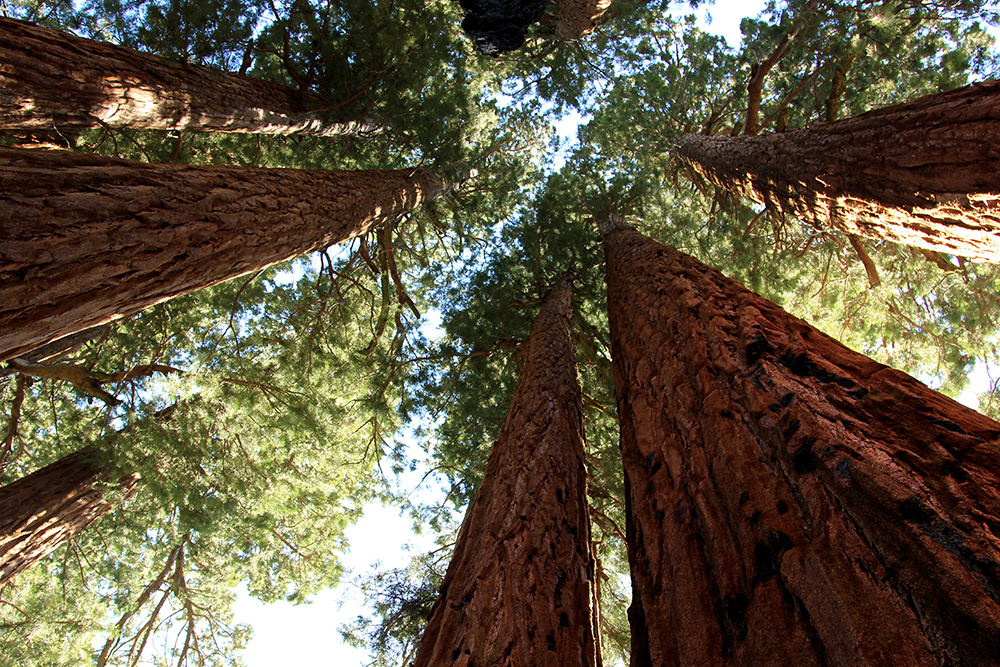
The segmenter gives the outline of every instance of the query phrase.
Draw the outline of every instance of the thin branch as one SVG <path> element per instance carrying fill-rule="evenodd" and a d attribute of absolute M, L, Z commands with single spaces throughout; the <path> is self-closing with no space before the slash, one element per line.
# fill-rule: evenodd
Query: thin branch
<path fill-rule="evenodd" d="M 40 362 L 48 360 L 54 357 L 65 355 L 77 349 L 85 343 L 105 335 L 111 328 L 111 324 L 103 324 L 60 338 L 20 355 L 20 358 L 33 362 Z M 10 368 L 2 368 L 0 372 L 0 378 L 17 372 Z"/>
<path fill-rule="evenodd" d="M 147 377 L 157 373 L 167 375 L 171 373 L 184 373 L 179 369 L 160 364 L 152 364 L 136 366 L 128 370 L 115 373 L 106 373 L 98 371 L 91 371 L 75 364 L 50 364 L 34 363 L 22 358 L 8 359 L 9 366 L 23 375 L 44 379 L 54 379 L 67 381 L 84 394 L 100 399 L 110 406 L 119 405 L 121 401 L 103 389 L 101 385 L 111 382 L 129 381 L 142 377 Z"/>
<path fill-rule="evenodd" d="M 618 537 L 624 543 L 628 543 L 624 533 L 613 520 L 604 513 L 591 505 L 590 510 L 590 515 L 601 528 L 608 532 L 612 533 Z"/>
<path fill-rule="evenodd" d="M 923 248 L 916 248 L 916 250 L 923 256 L 925 260 L 936 265 L 937 267 L 946 272 L 960 271 L 960 267 L 953 264 L 946 259 L 941 253 Z"/>
<path fill-rule="evenodd" d="M 742 235 L 744 238 L 750 233 L 757 222 L 767 213 L 768 209 L 767 206 L 758 213 L 755 216 L 748 225 Z"/>
<path fill-rule="evenodd" d="M 422 315 L 407 293 L 402 283 L 394 255 L 392 241 L 392 225 L 387 224 L 382 227 L 382 244 L 387 266 L 395 286 L 398 301 L 402 305 L 407 305 L 418 319 Z"/>
<path fill-rule="evenodd" d="M 115 635 L 107 640 L 97 661 L 96 667 L 105 667 L 113 649 L 120 637 L 122 631 L 128 622 L 160 587 L 165 581 L 171 570 L 187 539 L 186 536 L 170 553 L 163 569 L 143 590 L 132 609 L 124 613 L 117 623 Z"/>
<path fill-rule="evenodd" d="M 889 311 L 902 319 L 918 330 L 925 332 L 937 340 L 944 344 L 952 346 L 960 350 L 964 350 L 963 346 L 953 341 L 943 337 L 935 333 L 926 327 L 919 324 L 900 310 L 894 300 L 889 300 Z"/>
<path fill-rule="evenodd" d="M 617 422 L 618 417 L 610 411 L 603 405 L 599 402 L 585 393 L 582 393 L 582 402 L 584 406 L 592 407 Z"/>
<path fill-rule="evenodd" d="M 162 609 L 173 592 L 169 587 L 163 593 L 149 618 L 133 639 L 132 645 L 129 651 L 129 657 L 135 656 L 130 661 L 129 667 L 137 667 L 142 654 L 156 625 L 156 622 Z"/>
<path fill-rule="evenodd" d="M 747 112 L 744 128 L 744 135 L 755 135 L 759 128 L 758 123 L 758 118 L 762 95 L 764 81 L 768 73 L 783 57 L 790 43 L 798 34 L 805 25 L 807 21 L 801 20 L 796 22 L 792 29 L 783 37 L 767 59 L 751 68 L 751 78 L 747 88 L 749 93 Z M 817 0 L 812 0 L 803 9 L 803 14 L 809 12 L 816 4 Z"/>
<path fill-rule="evenodd" d="M 41 379 L 56 379 L 70 382 L 76 389 L 88 396 L 100 399 L 109 406 L 117 406 L 122 402 L 101 387 L 101 381 L 88 371 L 82 367 L 70 364 L 38 364 L 18 358 L 8 360 L 8 366 L 22 374 Z"/>
<path fill-rule="evenodd" d="M 385 330 L 388 320 L 390 304 L 390 279 L 387 261 L 387 256 L 383 244 L 382 252 L 379 253 L 380 264 L 381 284 L 381 305 L 378 317 L 376 321 L 371 342 L 362 352 L 366 356 L 374 351 Z"/>
<path fill-rule="evenodd" d="M 13 450 L 13 444 L 14 440 L 17 435 L 22 405 L 25 397 L 25 389 L 28 381 L 23 375 L 19 375 L 16 380 L 15 393 L 11 406 L 10 416 L 8 422 L 7 431 L 0 453 L 0 471 L 5 468 Z"/>
<path fill-rule="evenodd" d="M 793 91 L 783 99 L 776 109 L 762 121 L 757 129 L 759 131 L 769 126 L 774 119 L 782 114 L 788 107 L 792 100 L 796 98 L 805 88 L 811 82 L 815 80 L 821 70 L 817 67 L 809 76 L 805 77 Z"/>
<path fill-rule="evenodd" d="M 826 101 L 826 111 L 825 118 L 826 122 L 832 122 L 836 121 L 839 115 L 843 94 L 846 89 L 846 77 L 856 58 L 855 54 L 851 53 L 843 58 L 838 64 L 833 75 L 831 85 L 831 89 Z"/>
<path fill-rule="evenodd" d="M 881 281 L 875 264 L 869 255 L 860 238 L 853 234 L 849 234 L 848 237 L 851 244 L 861 260 L 863 264 L 871 287 L 875 288 L 881 285 Z"/>

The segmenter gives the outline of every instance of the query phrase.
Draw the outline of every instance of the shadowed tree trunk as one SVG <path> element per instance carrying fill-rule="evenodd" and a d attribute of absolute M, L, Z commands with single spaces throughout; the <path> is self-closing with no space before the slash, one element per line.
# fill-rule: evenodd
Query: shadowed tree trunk
<path fill-rule="evenodd" d="M 55 129 L 76 130 L 104 125 L 142 129 L 214 131 L 329 136 L 375 131 L 376 127 L 360 122 L 328 122 L 317 108 L 324 104 L 314 96 L 288 87 L 234 73 L 228 73 L 197 65 L 182 64 L 129 49 L 54 31 L 12 19 L 0 19 L 0 128 L 51 130 Z"/>
<path fill-rule="evenodd" d="M 831 123 L 818 123 L 808 128 L 767 135 L 737 137 L 684 135 L 675 151 L 713 184 L 772 207 L 780 213 L 800 218 L 815 226 L 973 258 L 1000 261 L 1000 164 L 995 147 L 1000 141 L 1000 82 L 990 81 L 892 106 Z"/>
<path fill-rule="evenodd" d="M 414 208 L 420 202 L 446 191 L 442 181 L 422 171 L 336 171 L 186 166 L 142 163 L 63 151 L 0 149 L 0 360 L 15 356 L 53 340 L 177 296 L 357 236 Z"/>
<path fill-rule="evenodd" d="M 108 471 L 93 462 L 91 451 L 83 450 L 69 455 L 39 470 L 0 488 L 0 586 L 6 583 L 112 509 L 98 485 L 107 480 Z M 128 477 L 119 485 L 119 491 L 128 494 L 133 490 L 137 477 Z"/>
<path fill-rule="evenodd" d="M 414 667 L 507 665 L 513 667 L 600 665 L 594 571 L 586 493 L 581 395 L 570 336 L 571 288 L 564 280 L 550 292 L 530 331 L 522 374 L 513 401 L 488 462 L 484 480 L 465 517 L 448 570 L 416 656 Z"/>
<path fill-rule="evenodd" d="M 633 575 L 633 665 L 801 665 L 852 666 L 997 665 L 1000 630 L 1000 425 L 932 390 L 908 376 L 854 352 L 715 271 L 622 225 L 605 233 L 609 312 L 627 499 L 629 557 Z"/>

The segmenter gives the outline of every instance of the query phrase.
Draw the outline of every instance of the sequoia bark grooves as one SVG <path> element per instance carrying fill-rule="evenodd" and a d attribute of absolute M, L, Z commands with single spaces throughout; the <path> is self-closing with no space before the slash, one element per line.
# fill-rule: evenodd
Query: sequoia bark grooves
<path fill-rule="evenodd" d="M 734 137 L 686 135 L 680 139 L 675 153 L 713 183 L 816 226 L 967 257 L 1000 261 L 1000 152 L 1000 81 L 988 81 L 830 123 L 818 123 L 808 128 L 766 135 Z"/>
<path fill-rule="evenodd" d="M 995 665 L 1000 632 L 1000 425 L 932 390 L 908 376 L 854 352 L 714 270 L 622 226 L 605 233 L 609 312 L 627 499 L 629 557 L 633 575 L 633 665 Z"/>
<path fill-rule="evenodd" d="M 92 451 L 83 450 L 72 453 L 39 470 L 0 488 L 0 587 L 112 509 L 96 484 L 107 479 L 108 470 L 94 464 Z M 120 483 L 120 490 L 126 494 L 131 492 L 136 482 L 137 477 L 128 477 Z"/>
<path fill-rule="evenodd" d="M 24 129 L 81 129 L 106 125 L 141 129 L 214 131 L 329 136 L 359 133 L 378 129 L 362 122 L 331 122 L 314 110 L 324 103 L 312 94 L 274 83 L 198 65 L 176 63 L 150 54 L 47 29 L 12 19 L 0 19 L 0 127 Z"/>
<path fill-rule="evenodd" d="M 1 148 L 0 153 L 0 361 L 61 337 L 136 311 L 159 302 L 357 236 L 414 208 L 420 201 L 443 193 L 446 185 L 422 171 L 336 171 L 187 166 L 143 163 L 70 152 Z"/>
<path fill-rule="evenodd" d="M 581 392 L 576 373 L 576 362 L 569 334 L 571 289 L 565 280 L 550 292 L 533 324 L 516 393 L 487 465 L 483 482 L 464 519 L 449 568 L 424 633 L 413 667 L 501 665 L 527 667 L 600 665 L 593 558 L 591 547 L 584 458 Z"/>

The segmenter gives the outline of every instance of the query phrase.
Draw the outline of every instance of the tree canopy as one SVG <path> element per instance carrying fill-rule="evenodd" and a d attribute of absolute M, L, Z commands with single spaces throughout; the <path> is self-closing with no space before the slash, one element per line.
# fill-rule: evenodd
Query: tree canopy
<path fill-rule="evenodd" d="M 379 573 L 365 584 L 373 616 L 342 631 L 349 641 L 370 648 L 374 665 L 400 664 L 411 658 L 457 530 L 455 521 L 475 493 L 515 389 L 524 341 L 545 294 L 564 275 L 574 283 L 574 333 L 583 397 L 593 532 L 601 579 L 603 648 L 609 664 L 628 658 L 624 500 L 600 236 L 593 221 L 622 214 L 648 235 L 694 256 L 860 352 L 912 374 L 953 397 L 968 389 L 973 370 L 991 377 L 979 411 L 1000 416 L 997 387 L 1000 270 L 993 264 L 818 229 L 712 187 L 673 154 L 682 134 L 743 135 L 806 127 L 997 76 L 997 5 L 991 0 L 771 0 L 759 16 L 742 20 L 743 41 L 735 46 L 701 28 L 690 11 L 699 4 L 615 0 L 587 36 L 567 41 L 549 17 L 529 27 L 521 49 L 483 56 L 462 30 L 463 6 L 446 0 L 212 0 L 12 0 L 0 14 L 91 38 L 282 84 L 315 97 L 337 121 L 360 121 L 380 131 L 332 138 L 120 129 L 3 131 L 2 144 L 58 148 L 151 162 L 309 169 L 425 169 L 447 174 L 474 169 L 479 175 L 455 191 L 355 240 L 178 298 L 89 331 L 71 346 L 31 360 L 49 370 L 0 369 L 0 479 L 6 484 L 74 451 L 90 448 L 111 473 L 104 490 L 115 510 L 0 590 L 0 652 L 11 665 L 237 665 L 251 630 L 232 621 L 233 588 L 242 583 L 259 599 L 300 601 L 340 580 L 345 530 L 368 500 L 382 499 L 409 510 L 418 529 L 439 532 L 441 552 L 419 556 L 407 570 Z M 451 489 L 446 498 L 408 497 L 390 483 L 394 473 L 418 467 L 400 433 L 413 428 L 427 470 Z M 574 138 L 557 135 L 556 122 L 568 113 L 583 119 Z M 141 481 L 129 497 L 116 497 L 115 481 L 135 473 Z"/>

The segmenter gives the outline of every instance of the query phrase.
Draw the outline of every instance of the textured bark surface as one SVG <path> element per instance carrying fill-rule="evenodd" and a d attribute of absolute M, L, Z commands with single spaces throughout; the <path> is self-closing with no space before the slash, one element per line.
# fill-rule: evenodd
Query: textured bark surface
<path fill-rule="evenodd" d="M 176 63 L 152 55 L 35 26 L 14 19 L 0 18 L 0 127 L 24 129 L 80 129 L 103 125 L 162 130 L 186 129 L 191 130 L 332 136 L 376 130 L 365 123 L 338 123 L 325 121 L 321 113 L 309 111 L 322 104 L 317 98 L 288 87 L 233 73 L 227 73 L 202 66 Z"/>
<path fill-rule="evenodd" d="M 0 586 L 6 583 L 112 509 L 93 485 L 107 477 L 106 471 L 94 465 L 88 452 L 80 451 L 69 455 L 44 468 L 0 488 Z M 136 480 L 130 477 L 121 486 L 126 493 L 131 490 Z"/>
<path fill-rule="evenodd" d="M 445 186 L 436 178 L 418 170 L 365 172 L 184 166 L 141 163 L 63 151 L 0 149 L 0 360 L 13 357 L 53 340 L 177 296 L 356 236 L 407 211 L 426 198 L 439 195 Z"/>
<path fill-rule="evenodd" d="M 518 666 L 523 667 L 600 665 L 594 574 L 586 493 L 581 395 L 569 332 L 571 290 L 564 281 L 551 292 L 532 326 L 518 388 L 496 444 L 489 459 L 483 483 L 468 510 L 441 591 L 426 628 L 414 667 Z"/>
<path fill-rule="evenodd" d="M 1000 82 L 989 81 L 831 123 L 817 123 L 809 128 L 768 135 L 735 137 L 688 135 L 681 138 L 676 152 L 712 183 L 821 227 L 968 257 L 1000 261 L 1000 136 Z"/>
<path fill-rule="evenodd" d="M 997 665 L 1000 653 L 1000 425 L 898 372 L 852 351 L 721 274 L 626 227 L 605 235 L 610 325 L 627 494 L 629 556 L 633 575 L 633 665 L 827 665 L 848 666 Z"/>
<path fill-rule="evenodd" d="M 567 41 L 577 40 L 585 36 L 594 30 L 611 4 L 611 0 L 555 0 L 556 16 L 555 33 L 558 38 Z"/>

